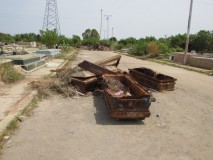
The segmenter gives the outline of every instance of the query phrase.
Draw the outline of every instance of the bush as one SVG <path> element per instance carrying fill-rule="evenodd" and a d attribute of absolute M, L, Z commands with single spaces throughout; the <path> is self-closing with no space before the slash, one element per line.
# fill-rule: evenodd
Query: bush
<path fill-rule="evenodd" d="M 116 44 L 114 47 L 115 50 L 120 50 L 125 46 L 122 44 Z"/>
<path fill-rule="evenodd" d="M 147 47 L 147 43 L 138 43 L 134 45 L 133 45 L 129 52 L 129 54 L 137 55 L 138 56 L 147 55 L 148 53 Z"/>
<path fill-rule="evenodd" d="M 23 79 L 25 77 L 22 74 L 15 70 L 13 65 L 10 63 L 4 63 L 6 64 L 2 64 L 0 67 L 0 80 L 5 83 L 14 83 L 18 81 L 19 80 Z"/>
<path fill-rule="evenodd" d="M 164 57 L 169 57 L 172 53 L 172 52 L 176 51 L 174 49 L 169 47 L 168 44 L 164 43 L 158 43 L 159 51 L 159 53 L 164 55 Z"/>
<path fill-rule="evenodd" d="M 154 57 L 158 56 L 156 55 L 159 54 L 159 48 L 157 43 L 155 42 L 150 42 L 147 46 L 148 53 L 153 57 Z"/>

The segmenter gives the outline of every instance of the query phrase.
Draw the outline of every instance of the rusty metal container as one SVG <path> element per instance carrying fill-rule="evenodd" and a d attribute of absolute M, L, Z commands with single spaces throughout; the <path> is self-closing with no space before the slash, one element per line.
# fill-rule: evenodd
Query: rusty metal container
<path fill-rule="evenodd" d="M 83 93 L 87 93 L 87 92 L 95 90 L 95 89 L 98 85 L 98 81 L 97 77 L 85 78 L 77 78 L 71 77 L 70 79 L 70 83 L 77 88 L 77 90 Z"/>
<path fill-rule="evenodd" d="M 129 69 L 129 71 L 130 75 L 140 84 L 150 88 L 154 89 L 158 91 L 173 91 L 175 88 L 175 82 L 178 80 L 174 78 L 163 74 L 159 74 L 151 69 L 145 68 L 141 67 L 143 68 L 139 68 Z"/>
<path fill-rule="evenodd" d="M 149 108 L 151 104 L 151 99 L 149 93 L 139 86 L 127 75 L 122 74 L 114 75 L 108 75 L 106 74 L 102 76 L 103 78 L 103 82 L 104 94 L 105 98 L 108 108 L 111 117 L 118 119 L 133 119 L 142 120 L 150 116 L 150 113 Z M 130 94 L 121 96 L 115 95 L 111 89 L 107 84 L 109 78 L 112 78 L 118 80 L 129 89 Z"/>

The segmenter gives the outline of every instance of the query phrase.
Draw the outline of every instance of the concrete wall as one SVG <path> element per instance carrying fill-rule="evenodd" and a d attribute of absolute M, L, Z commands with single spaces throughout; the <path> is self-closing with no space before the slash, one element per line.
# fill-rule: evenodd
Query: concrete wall
<path fill-rule="evenodd" d="M 205 69 L 213 69 L 213 58 L 206 57 L 200 56 L 199 56 L 196 54 L 189 54 L 188 53 L 187 58 L 186 64 L 192 66 Z M 185 54 L 181 53 L 177 52 L 179 53 L 174 53 L 173 58 L 173 62 L 181 64 L 183 64 L 184 56 L 184 55 Z"/>
<path fill-rule="evenodd" d="M 177 52 L 173 54 L 173 62 L 181 64 L 183 64 L 184 58 L 184 54 L 181 52 Z M 187 57 L 187 61 L 186 62 L 187 64 L 191 62 L 190 61 L 191 57 L 195 57 L 198 55 L 196 54 L 188 54 Z"/>
<path fill-rule="evenodd" d="M 191 56 L 189 65 L 192 66 L 205 69 L 213 69 L 213 58 L 199 57 L 192 57 Z"/>

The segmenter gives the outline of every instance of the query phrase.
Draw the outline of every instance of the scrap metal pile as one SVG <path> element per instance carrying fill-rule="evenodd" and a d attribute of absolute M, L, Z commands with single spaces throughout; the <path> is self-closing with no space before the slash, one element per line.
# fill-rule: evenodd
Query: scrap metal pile
<path fill-rule="evenodd" d="M 142 120 L 150 116 L 149 108 L 152 102 L 154 102 L 155 98 L 153 98 L 151 91 L 155 90 L 160 91 L 168 91 L 174 90 L 175 84 L 176 79 L 172 77 L 166 75 L 160 74 L 150 69 L 141 67 L 139 68 L 129 69 L 129 73 L 123 72 L 117 67 L 120 61 L 121 57 L 120 55 L 118 55 L 93 63 L 88 61 L 84 61 L 74 68 L 62 69 L 55 70 L 57 77 L 51 78 L 46 78 L 39 81 L 35 81 L 31 82 L 31 86 L 38 89 L 42 93 L 46 95 L 51 95 L 52 93 L 56 93 L 66 97 L 71 97 L 77 94 L 84 95 L 89 92 L 92 92 L 98 90 L 102 90 L 111 117 L 118 119 L 133 119 Z"/>
<path fill-rule="evenodd" d="M 84 94 L 88 92 L 95 91 L 96 89 L 103 90 L 104 95 L 108 108 L 111 117 L 118 119 L 138 119 L 142 120 L 150 116 L 149 108 L 151 104 L 153 98 L 151 94 L 150 89 L 159 91 L 170 90 L 174 90 L 175 83 L 176 79 L 166 75 L 159 74 L 152 70 L 147 68 L 141 68 L 129 69 L 129 73 L 123 72 L 117 67 L 122 56 L 118 55 L 104 60 L 93 63 L 87 61 L 83 61 L 82 63 L 78 64 L 78 67 L 74 68 L 72 73 L 69 78 L 70 84 L 76 88 L 80 92 Z"/>

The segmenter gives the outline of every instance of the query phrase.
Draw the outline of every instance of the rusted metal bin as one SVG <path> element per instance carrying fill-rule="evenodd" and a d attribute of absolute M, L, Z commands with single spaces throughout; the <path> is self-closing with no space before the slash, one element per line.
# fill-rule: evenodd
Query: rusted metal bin
<path fill-rule="evenodd" d="M 111 117 L 118 119 L 133 119 L 142 120 L 150 116 L 150 113 L 149 108 L 151 104 L 151 99 L 149 93 L 139 86 L 127 75 L 122 74 L 114 75 L 108 75 L 106 74 L 102 76 L 103 78 L 103 82 L 104 94 L 105 98 L 108 108 Z M 128 94 L 124 95 L 118 95 L 114 92 L 112 88 L 110 88 L 108 83 L 109 79 L 114 79 L 120 81 L 127 89 L 128 90 Z"/>
<path fill-rule="evenodd" d="M 152 70 L 147 68 L 135 68 L 133 69 L 129 69 L 129 72 L 131 76 L 132 77 L 140 84 L 150 88 L 154 89 L 158 91 L 164 91 L 162 90 L 169 91 L 173 91 L 175 88 L 175 86 L 177 79 L 174 78 L 163 74 L 159 74 Z"/>
<path fill-rule="evenodd" d="M 87 79 L 83 78 L 77 78 L 71 77 L 70 79 L 70 83 L 77 88 L 77 90 L 83 93 L 88 93 L 86 92 L 92 91 L 96 88 L 98 84 L 98 80 L 97 77 L 85 78 Z"/>

